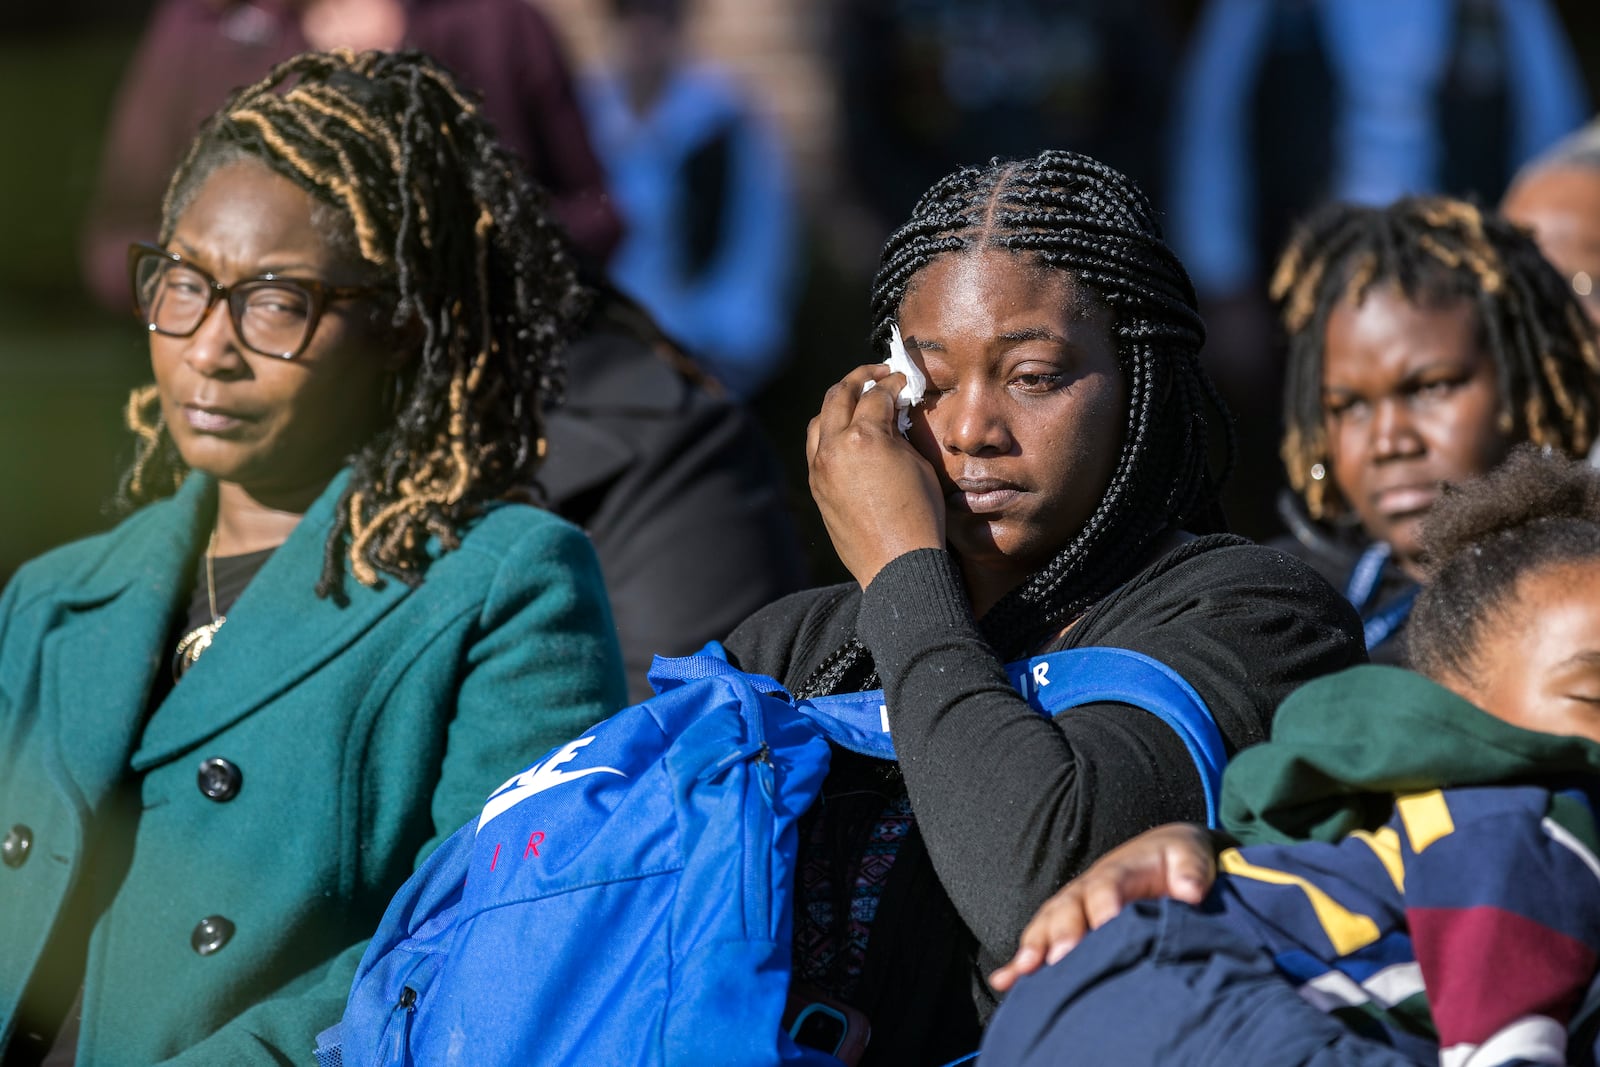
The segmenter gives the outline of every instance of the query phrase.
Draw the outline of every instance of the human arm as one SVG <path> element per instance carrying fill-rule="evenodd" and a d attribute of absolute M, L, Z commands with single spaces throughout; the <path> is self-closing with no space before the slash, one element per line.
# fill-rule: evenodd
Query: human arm
<path fill-rule="evenodd" d="M 1170 185 L 1172 244 L 1183 260 L 1201 297 L 1208 300 L 1242 295 L 1260 273 L 1252 252 L 1253 220 L 1249 211 L 1254 184 L 1249 165 L 1248 99 L 1271 10 L 1267 0 L 1214 0 L 1206 5 L 1178 79 Z"/>
<path fill-rule="evenodd" d="M 1198 906 L 1216 879 L 1216 848 L 1210 831 L 1191 823 L 1171 823 L 1149 831 L 1111 850 L 1049 899 L 1024 929 L 1015 955 L 989 978 L 991 986 L 1000 993 L 1011 989 L 1022 976 L 1059 961 L 1089 933 L 1113 919 L 1130 901 L 1168 897 Z"/>
<path fill-rule="evenodd" d="M 302 1067 L 313 1060 L 316 1034 L 341 1019 L 356 971 L 369 939 L 348 946 L 314 972 L 301 976 L 282 989 L 266 997 L 199 1042 L 157 1063 L 152 1067 L 214 1067 L 220 1063 L 236 1067 Z"/>
<path fill-rule="evenodd" d="M 918 823 L 943 886 L 982 946 L 981 964 L 994 967 L 1011 955 L 1023 928 L 1043 900 L 1108 849 L 1162 822 L 1200 820 L 1205 810 L 1199 775 L 1178 736 L 1150 712 L 1118 704 L 1088 705 L 1047 720 L 1018 697 L 970 618 L 952 562 L 944 552 L 915 552 L 886 566 L 863 596 L 857 631 L 872 653 L 884 686 L 891 730 Z M 1158 659 L 1190 682 L 1205 701 L 1232 752 L 1264 737 L 1276 704 L 1297 684 L 1362 659 L 1359 625 L 1348 606 L 1303 564 L 1258 546 L 1207 540 L 1177 549 L 1089 613 L 1072 631 L 1070 644 L 1124 647 Z"/>
<path fill-rule="evenodd" d="M 897 430 L 895 400 L 906 379 L 882 364 L 861 365 L 827 391 L 819 414 L 808 423 L 806 446 L 811 491 L 839 559 L 864 591 L 888 562 L 919 548 L 942 548 L 945 536 L 944 502 L 933 468 Z M 868 383 L 877 387 L 865 392 Z"/>
<path fill-rule="evenodd" d="M 884 691 L 890 730 L 918 826 L 941 884 L 981 946 L 980 963 L 995 967 L 1012 954 L 1023 927 L 1046 898 L 1108 849 L 1160 823 L 1204 818 L 1205 806 L 1199 774 L 1180 737 L 1152 713 L 1119 704 L 1089 704 L 1051 719 L 1039 715 L 1012 687 L 1002 664 L 976 624 L 956 560 L 943 547 L 944 504 L 932 468 L 894 430 L 890 397 L 900 378 L 864 366 L 833 388 L 808 430 L 812 490 L 841 560 L 863 588 L 855 634 L 870 652 Z M 1302 563 L 1276 552 L 1227 538 L 1192 540 L 1153 563 L 1089 612 L 1072 630 L 1069 644 L 1123 647 L 1161 661 L 1194 686 L 1217 722 L 1230 752 L 1264 738 L 1276 704 L 1297 683 L 1362 660 L 1359 623 L 1348 604 Z M 861 396 L 866 380 L 882 386 Z"/>
<path fill-rule="evenodd" d="M 1515 118 L 1513 163 L 1520 166 L 1547 149 L 1554 141 L 1579 127 L 1590 114 L 1583 78 L 1557 11 L 1545 1 L 1501 0 L 1499 5 L 1508 59 L 1508 81 Z"/>

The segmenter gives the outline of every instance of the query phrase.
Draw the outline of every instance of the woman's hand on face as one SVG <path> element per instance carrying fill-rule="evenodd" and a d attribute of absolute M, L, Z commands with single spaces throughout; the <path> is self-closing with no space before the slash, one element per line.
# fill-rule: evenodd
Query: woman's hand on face
<path fill-rule="evenodd" d="M 863 589 L 885 565 L 904 553 L 921 548 L 945 546 L 945 503 L 933 468 L 898 431 L 895 400 L 906 379 L 880 363 L 860 366 L 828 391 L 819 414 L 809 422 L 807 436 L 809 484 L 838 556 Z M 862 389 L 870 380 L 878 386 L 863 395 Z"/>
<path fill-rule="evenodd" d="M 1091 931 L 1110 921 L 1130 901 L 1168 897 L 1197 905 L 1204 899 L 1217 875 L 1213 842 L 1205 827 L 1184 823 L 1173 823 L 1150 830 L 1110 851 L 1048 900 L 1024 929 L 1015 957 L 990 975 L 990 985 L 1000 993 L 1009 990 L 1019 978 L 1060 960 Z"/>

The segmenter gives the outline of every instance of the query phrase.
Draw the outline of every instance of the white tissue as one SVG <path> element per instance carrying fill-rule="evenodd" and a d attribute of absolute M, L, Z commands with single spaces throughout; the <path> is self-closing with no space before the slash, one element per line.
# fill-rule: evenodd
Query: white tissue
<path fill-rule="evenodd" d="M 910 428 L 909 407 L 920 404 L 923 400 L 926 388 L 926 378 L 922 371 L 911 358 L 902 340 L 897 324 L 892 324 L 888 358 L 884 361 L 891 371 L 904 374 L 906 381 L 896 399 L 898 429 L 904 436 Z M 862 390 L 863 395 L 877 385 L 876 381 L 868 381 Z"/>

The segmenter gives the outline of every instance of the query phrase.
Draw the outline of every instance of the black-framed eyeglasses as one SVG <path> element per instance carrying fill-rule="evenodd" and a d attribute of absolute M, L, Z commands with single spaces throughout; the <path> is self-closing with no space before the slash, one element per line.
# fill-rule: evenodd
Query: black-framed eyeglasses
<path fill-rule="evenodd" d="M 328 302 L 382 294 L 386 289 L 370 286 L 333 286 L 319 280 L 264 274 L 226 286 L 178 254 L 154 244 L 136 243 L 129 248 L 130 274 L 136 312 L 149 331 L 172 337 L 188 337 L 198 329 L 218 300 L 225 300 L 237 338 L 253 353 L 288 360 L 303 353 Z"/>

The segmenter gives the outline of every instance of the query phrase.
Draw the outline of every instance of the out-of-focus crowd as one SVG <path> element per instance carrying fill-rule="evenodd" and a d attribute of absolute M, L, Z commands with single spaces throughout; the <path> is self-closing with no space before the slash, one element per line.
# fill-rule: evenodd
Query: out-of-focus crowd
<path fill-rule="evenodd" d="M 704 1053 L 704 1062 L 771 1062 L 940 1064 L 983 1046 L 983 1063 L 1591 1063 L 1600 1047 L 1600 721 L 1600 136 L 1569 11 L 1547 0 L 845 1 L 824 5 L 667 0 L 159 0 L 119 82 L 76 240 L 82 278 L 0 294 L 1 375 L 19 384 L 0 416 L 29 428 L 82 398 L 126 389 L 122 477 L 100 486 L 21 431 L 1 463 L 102 496 L 116 516 L 19 566 L 0 597 L 0 962 L 0 1064 L 589 1061 Z M 47 347 L 82 315 L 95 339 L 104 313 L 149 347 L 124 380 L 86 381 Z M 748 991 L 756 1023 L 717 1030 L 711 991 Z M 733 677 L 743 696 L 685 717 L 670 708 Z M 13 492 L 19 530 L 51 505 Z"/>

